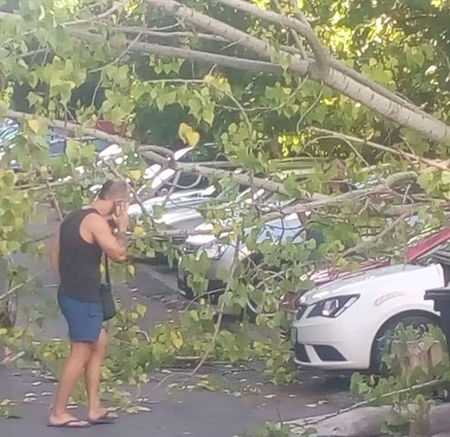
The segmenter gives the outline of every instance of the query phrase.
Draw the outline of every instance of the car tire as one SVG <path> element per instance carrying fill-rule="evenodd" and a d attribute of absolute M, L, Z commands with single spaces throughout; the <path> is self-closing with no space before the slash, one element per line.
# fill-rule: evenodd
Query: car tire
<path fill-rule="evenodd" d="M 16 321 L 17 316 L 18 298 L 17 293 L 12 293 L 4 299 L 0 301 L 0 328 L 10 328 L 14 326 Z"/>
<path fill-rule="evenodd" d="M 411 326 L 420 327 L 426 330 L 428 325 L 433 325 L 438 326 L 438 320 L 431 315 L 421 314 L 407 314 L 397 316 L 385 323 L 378 332 L 375 338 L 372 346 L 371 367 L 371 371 L 382 376 L 387 376 L 388 370 L 382 361 L 385 345 L 389 338 L 389 333 L 392 333 L 401 323 L 406 327 Z"/>
<path fill-rule="evenodd" d="M 271 317 L 275 316 L 276 312 L 258 312 L 257 310 L 257 306 L 254 302 L 249 299 L 247 301 L 247 313 L 252 323 L 256 322 L 256 320 L 257 316 L 262 314 L 263 315 L 267 317 Z"/>

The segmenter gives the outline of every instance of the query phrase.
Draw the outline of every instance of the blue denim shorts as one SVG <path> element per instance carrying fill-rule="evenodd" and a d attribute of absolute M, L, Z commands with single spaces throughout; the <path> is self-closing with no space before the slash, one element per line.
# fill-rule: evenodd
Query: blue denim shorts
<path fill-rule="evenodd" d="M 97 342 L 103 325 L 103 311 L 101 303 L 93 302 L 87 302 L 79 301 L 62 293 L 58 293 L 58 301 L 59 305 L 68 325 L 69 337 L 72 342 Z"/>

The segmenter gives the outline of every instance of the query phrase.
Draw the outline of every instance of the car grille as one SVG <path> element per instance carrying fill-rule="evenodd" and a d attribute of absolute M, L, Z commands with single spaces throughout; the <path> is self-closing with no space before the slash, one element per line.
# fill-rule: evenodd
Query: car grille
<path fill-rule="evenodd" d="M 172 243 L 175 245 L 180 246 L 184 244 L 186 240 L 187 237 L 185 236 L 177 236 L 172 238 Z"/>

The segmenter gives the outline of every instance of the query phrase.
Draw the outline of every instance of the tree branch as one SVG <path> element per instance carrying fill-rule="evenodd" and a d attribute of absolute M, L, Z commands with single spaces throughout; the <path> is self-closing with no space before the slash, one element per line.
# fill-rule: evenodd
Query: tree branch
<path fill-rule="evenodd" d="M 308 54 L 303 46 L 303 44 L 296 31 L 292 28 L 289 28 L 290 32 L 292 36 L 297 47 L 298 53 L 300 53 L 303 59 L 306 60 L 309 58 Z M 282 8 L 278 0 L 272 0 L 272 2 L 278 13 L 282 14 L 283 12 Z M 290 47 L 289 46 L 287 47 L 282 47 L 285 51 L 289 52 Z"/>
<path fill-rule="evenodd" d="M 299 423 L 302 428 L 312 425 L 320 423 L 331 418 L 336 417 L 343 414 L 354 410 L 360 408 L 364 407 L 384 399 L 388 399 L 396 396 L 408 393 L 415 391 L 432 388 L 438 386 L 448 384 L 448 381 L 440 380 L 434 380 L 423 383 L 415 385 L 387 393 L 382 394 L 378 397 L 374 397 L 365 401 L 360 402 L 355 404 L 351 406 L 340 410 L 336 412 L 325 415 L 321 417 L 302 420 L 301 426 Z M 299 421 L 291 421 L 286 423 L 290 425 L 298 425 L 294 423 Z"/>
<path fill-rule="evenodd" d="M 187 163 L 170 160 L 150 151 L 142 151 L 138 150 L 139 154 L 146 159 L 159 164 L 165 167 L 171 168 L 175 170 L 182 170 L 197 173 L 205 177 L 220 179 L 231 179 L 237 183 L 247 186 L 253 186 L 257 189 L 263 189 L 275 193 L 287 195 L 289 194 L 282 183 L 279 183 L 260 178 L 250 178 L 250 176 L 243 174 L 239 174 L 233 171 L 207 167 L 200 164 Z"/>
<path fill-rule="evenodd" d="M 126 33 L 137 34 L 141 33 L 143 35 L 151 36 L 156 38 L 165 39 L 190 38 L 196 38 L 204 40 L 217 42 L 228 43 L 226 39 L 216 35 L 207 33 L 199 33 L 187 31 L 180 31 L 166 32 L 158 31 L 144 27 L 134 26 L 116 26 L 111 29 Z"/>
<path fill-rule="evenodd" d="M 50 199 L 53 203 L 58 215 L 60 222 L 62 222 L 64 217 L 63 216 L 59 203 L 53 191 L 49 181 L 47 180 L 46 179 L 46 184 L 48 191 Z"/>
<path fill-rule="evenodd" d="M 280 74 L 282 70 L 281 66 L 274 64 L 274 63 L 216 54 L 194 50 L 169 46 L 165 46 L 152 43 L 137 42 L 130 47 L 128 42 L 129 52 L 136 52 L 142 54 L 148 54 L 165 57 L 170 57 L 187 59 L 198 62 L 245 70 Z M 106 40 L 103 36 L 75 29 L 68 29 L 69 33 L 76 38 L 86 41 L 92 42 L 107 43 L 113 48 L 120 50 L 124 48 L 122 43 L 112 40 Z"/>
<path fill-rule="evenodd" d="M 314 132 L 322 133 L 338 139 L 347 140 L 354 143 L 365 145 L 378 150 L 396 155 L 402 158 L 406 158 L 414 162 L 419 162 L 428 166 L 447 171 L 450 169 L 450 160 L 445 161 L 433 160 L 423 157 L 386 146 L 364 139 L 322 128 L 311 126 L 308 129 Z"/>
<path fill-rule="evenodd" d="M 99 129 L 93 128 L 87 128 L 75 123 L 68 122 L 61 120 L 52 120 L 48 118 L 9 109 L 5 112 L 5 117 L 13 118 L 20 121 L 33 119 L 37 118 L 45 122 L 48 126 L 52 126 L 58 128 L 75 136 L 81 133 L 87 135 L 115 143 L 120 144 L 129 143 L 127 144 L 135 145 L 134 140 L 117 135 L 109 134 Z"/>
<path fill-rule="evenodd" d="M 131 0 L 123 0 L 123 1 L 119 3 L 115 3 L 111 8 L 104 12 L 98 15 L 91 17 L 87 19 L 80 20 L 63 23 L 63 26 L 69 26 L 76 25 L 89 24 L 110 17 L 113 13 L 117 11 L 120 12 L 126 5 Z"/>
<path fill-rule="evenodd" d="M 402 214 L 389 225 L 381 232 L 378 235 L 371 237 L 367 240 L 363 241 L 359 244 L 353 247 L 348 249 L 341 255 L 345 258 L 359 253 L 365 252 L 370 249 L 374 249 L 380 246 L 383 242 L 386 236 L 390 234 L 399 224 L 403 222 L 408 215 L 406 214 Z"/>
<path fill-rule="evenodd" d="M 319 76 L 326 76 L 329 69 L 329 54 L 327 50 L 320 41 L 305 19 L 301 21 L 295 18 L 273 12 L 269 10 L 263 9 L 246 1 L 238 0 L 214 0 L 219 3 L 248 13 L 254 16 L 293 30 L 299 33 L 305 37 L 309 43 L 314 53 L 317 66 L 317 72 Z"/>
<path fill-rule="evenodd" d="M 30 277 L 25 281 L 21 283 L 18 284 L 7 291 L 1 294 L 0 295 L 0 302 L 4 299 L 5 299 L 10 295 L 14 293 L 19 289 L 28 284 L 46 272 L 51 268 L 49 267 L 45 267 L 47 268 L 42 269 L 37 273 Z"/>

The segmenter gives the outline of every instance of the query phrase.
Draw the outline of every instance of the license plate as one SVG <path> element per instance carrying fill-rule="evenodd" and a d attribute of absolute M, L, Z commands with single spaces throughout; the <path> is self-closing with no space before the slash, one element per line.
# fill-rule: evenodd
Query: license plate
<path fill-rule="evenodd" d="M 292 329 L 291 327 L 291 342 L 296 343 L 297 341 L 297 330 L 294 326 Z"/>

